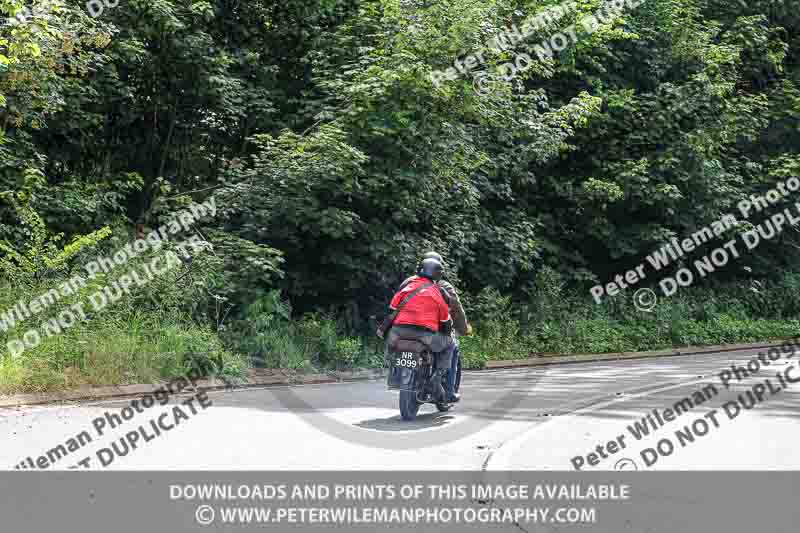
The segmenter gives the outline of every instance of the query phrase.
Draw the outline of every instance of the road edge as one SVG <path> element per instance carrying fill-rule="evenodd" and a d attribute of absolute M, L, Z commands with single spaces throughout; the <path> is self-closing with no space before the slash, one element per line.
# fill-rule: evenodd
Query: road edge
<path fill-rule="evenodd" d="M 643 352 L 625 352 L 601 354 L 555 355 L 542 355 L 536 358 L 489 361 L 486 368 L 474 372 L 544 366 L 666 357 L 685 356 L 774 347 L 793 339 L 777 339 L 758 343 L 715 345 Z M 196 387 L 197 391 L 234 390 L 260 387 L 323 384 L 343 383 L 341 382 L 376 380 L 386 376 L 383 368 L 351 371 L 334 371 L 322 374 L 302 374 L 284 370 L 273 371 L 267 375 L 262 375 L 259 370 L 255 370 L 244 380 L 233 380 L 214 378 L 198 380 Z M 140 384 L 98 387 L 84 386 L 75 390 L 52 393 L 38 393 L 0 396 L 0 408 L 17 408 L 30 406 L 133 397 L 154 392 L 168 382 L 164 381 L 156 384 Z"/>
<path fill-rule="evenodd" d="M 795 340 L 791 338 L 783 338 L 755 343 L 733 344 L 702 346 L 691 346 L 683 348 L 640 352 L 622 352 L 602 354 L 580 354 L 574 355 L 542 354 L 534 358 L 511 360 L 494 360 L 487 362 L 486 370 L 542 366 L 562 364 L 624 360 L 704 354 L 765 348 L 781 345 L 786 342 Z"/>

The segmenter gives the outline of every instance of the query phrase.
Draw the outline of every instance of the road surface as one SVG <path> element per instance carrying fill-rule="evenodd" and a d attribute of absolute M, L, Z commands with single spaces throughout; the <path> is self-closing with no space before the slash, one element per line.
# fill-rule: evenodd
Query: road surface
<path fill-rule="evenodd" d="M 616 470 L 796 469 L 800 464 L 800 449 L 794 444 L 800 433 L 800 381 L 798 356 L 782 356 L 739 382 L 730 365 L 747 365 L 759 352 L 743 350 L 713 354 L 464 373 L 462 402 L 451 412 L 439 413 L 431 406 L 423 406 L 418 420 L 410 424 L 399 419 L 398 394 L 386 391 L 383 382 L 361 382 L 209 392 L 206 400 L 178 394 L 167 404 L 127 411 L 134 416 L 112 429 L 111 425 L 132 400 L 0 410 L 1 466 L 10 469 L 40 463 L 53 470 L 87 466 L 93 469 L 328 470 L 375 469 L 404 470 Z M 728 370 L 727 388 L 720 374 Z"/>

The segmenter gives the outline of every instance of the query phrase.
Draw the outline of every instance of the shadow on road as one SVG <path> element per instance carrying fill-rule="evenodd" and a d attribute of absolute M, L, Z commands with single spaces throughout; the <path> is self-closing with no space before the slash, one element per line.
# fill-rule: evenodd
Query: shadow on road
<path fill-rule="evenodd" d="M 451 414 L 435 412 L 433 413 L 419 414 L 414 421 L 403 421 L 399 415 L 386 418 L 380 418 L 365 420 L 354 425 L 366 429 L 382 431 L 409 431 L 422 430 L 445 426 L 457 418 Z"/>

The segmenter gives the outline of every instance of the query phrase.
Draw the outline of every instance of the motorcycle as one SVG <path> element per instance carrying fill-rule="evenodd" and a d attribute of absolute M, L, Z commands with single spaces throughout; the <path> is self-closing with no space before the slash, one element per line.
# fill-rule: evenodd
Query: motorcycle
<path fill-rule="evenodd" d="M 435 369 L 435 356 L 426 345 L 416 340 L 398 339 L 389 350 L 389 372 L 387 380 L 387 386 L 389 390 L 399 390 L 399 406 L 402 419 L 408 421 L 414 421 L 421 405 L 428 403 L 435 404 L 438 411 L 445 412 L 451 409 L 453 404 L 443 399 L 447 388 L 447 373 L 444 373 L 439 384 L 432 382 Z M 455 381 L 455 392 L 459 392 L 461 377 L 460 357 L 457 366 Z"/>

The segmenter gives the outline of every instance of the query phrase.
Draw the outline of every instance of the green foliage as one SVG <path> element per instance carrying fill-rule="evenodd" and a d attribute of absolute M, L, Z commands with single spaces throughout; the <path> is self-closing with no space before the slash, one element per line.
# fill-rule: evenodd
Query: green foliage
<path fill-rule="evenodd" d="M 0 360 L 0 394 L 10 394 L 68 389 L 86 385 L 110 385 L 144 383 L 154 383 L 182 376 L 191 370 L 201 370 L 206 375 L 243 376 L 249 365 L 246 358 L 227 351 L 213 331 L 187 322 L 141 312 L 131 312 L 120 315 L 102 315 L 89 322 L 74 326 L 61 335 L 44 339 L 41 345 L 26 351 L 18 358 L 3 356 Z"/>
<path fill-rule="evenodd" d="M 197 319 L 224 329 L 226 317 L 236 318 L 242 316 L 244 306 L 266 294 L 284 274 L 280 268 L 283 261 L 281 252 L 266 245 L 261 245 L 225 232 L 211 230 L 206 233 L 209 239 L 207 250 L 193 258 L 191 277 L 185 280 L 185 292 L 176 299 L 175 305 L 185 310 Z"/>
<path fill-rule="evenodd" d="M 798 233 L 794 227 L 703 282 L 697 301 L 679 299 L 643 319 L 623 297 L 598 310 L 582 301 L 587 285 L 607 281 L 673 237 L 681 238 L 736 208 L 737 202 L 800 173 L 800 18 L 797 11 L 763 0 L 741 3 L 716 0 L 651 0 L 613 17 L 593 32 L 512 79 L 493 78 L 489 94 L 477 95 L 469 75 L 435 86 L 429 76 L 554 2 L 521 0 L 309 0 L 179 3 L 172 0 L 131 0 L 93 20 L 79 0 L 28 5 L 25 23 L 0 27 L 0 283 L 14 288 L 9 300 L 53 286 L 86 261 L 129 241 L 137 223 L 154 228 L 192 200 L 214 196 L 220 213 L 191 229 L 210 245 L 181 270 L 156 281 L 107 313 L 117 321 L 138 309 L 159 319 L 218 334 L 235 353 L 252 354 L 262 364 L 302 368 L 356 365 L 378 360 L 379 349 L 352 336 L 365 335 L 367 317 L 381 315 L 394 288 L 411 272 L 421 252 L 435 248 L 443 254 L 477 328 L 469 364 L 541 350 L 596 351 L 748 336 L 772 331 L 752 317 L 794 321 L 800 305 L 792 296 L 773 298 L 776 287 L 794 295 L 798 283 L 791 271 L 800 256 Z M 536 57 L 535 45 L 601 6 L 594 0 L 503 53 L 487 52 L 483 74 L 523 53 Z M 24 10 L 20 0 L 2 0 L 0 14 L 13 17 Z M 331 310 L 347 309 L 347 319 L 333 320 Z M 186 364 L 211 365 L 203 359 Z"/>
<path fill-rule="evenodd" d="M 527 357 L 524 344 L 521 338 L 521 330 L 517 313 L 514 309 L 510 296 L 503 296 L 496 288 L 485 288 L 474 298 L 465 298 L 475 326 L 475 336 L 463 337 L 459 339 L 462 356 L 464 361 L 463 368 L 471 369 L 484 367 L 487 361 L 498 359 L 514 359 Z"/>
<path fill-rule="evenodd" d="M 246 314 L 242 319 L 234 322 L 228 333 L 228 341 L 239 351 L 250 354 L 256 365 L 271 368 L 286 368 L 303 370 L 334 368 L 371 367 L 383 365 L 383 348 L 357 338 L 345 336 L 337 327 L 336 321 L 329 317 L 314 312 L 292 320 L 290 303 L 282 299 L 279 291 L 272 291 L 248 307 Z"/>
<path fill-rule="evenodd" d="M 32 23 L 5 29 L 7 76 L 0 76 L 0 94 L 7 98 L 6 145 L 0 144 L 0 190 L 19 190 L 21 168 L 39 168 L 51 189 L 52 208 L 34 204 L 47 223 L 72 236 L 96 231 L 98 210 L 151 224 L 177 199 L 213 189 L 222 212 L 206 233 L 225 265 L 212 291 L 236 316 L 272 288 L 281 287 L 300 313 L 355 302 L 362 318 L 381 311 L 389 292 L 415 262 L 420 251 L 433 247 L 447 254 L 451 271 L 474 294 L 491 285 L 509 295 L 530 290 L 529 279 L 544 263 L 556 267 L 568 285 L 602 281 L 669 238 L 682 235 L 732 209 L 740 198 L 765 187 L 800 149 L 797 14 L 761 0 L 739 6 L 713 0 L 651 0 L 613 17 L 590 35 L 579 31 L 578 42 L 512 80 L 497 80 L 488 96 L 477 96 L 468 77 L 434 87 L 428 75 L 467 52 L 478 50 L 510 25 L 551 6 L 550 2 L 451 0 L 433 3 L 386 0 L 310 0 L 182 5 L 166 0 L 157 3 L 132 2 L 92 20 L 73 2 L 33 18 Z M 536 54 L 533 45 L 600 8 L 600 2 L 584 2 L 572 13 L 518 44 L 514 53 Z M 786 251 L 768 245 L 758 251 L 766 268 L 774 267 Z M 487 70 L 512 58 L 510 53 L 486 53 Z M 8 1 L 3 9 L 10 15 L 21 7 Z M 53 33 L 47 40 L 33 29 L 41 27 Z"/>
<path fill-rule="evenodd" d="M 337 361 L 349 366 L 355 366 L 361 354 L 362 346 L 359 339 L 351 338 L 345 338 L 343 339 L 337 340 L 335 347 L 335 357 Z"/>
<path fill-rule="evenodd" d="M 233 323 L 228 333 L 229 337 L 228 342 L 233 344 L 244 353 L 248 353 L 257 366 L 296 369 L 310 369 L 314 360 L 319 360 L 320 352 L 316 349 L 336 346 L 335 334 L 329 322 L 321 324 L 313 318 L 300 321 L 292 321 L 290 304 L 282 299 L 279 291 L 271 291 L 248 306 L 242 319 Z"/>
<path fill-rule="evenodd" d="M 0 195 L 0 201 L 6 201 L 11 205 L 21 228 L 22 242 L 12 243 L 0 237 L 0 275 L 17 283 L 29 285 L 32 281 L 50 273 L 65 271 L 70 260 L 80 253 L 96 247 L 99 242 L 111 234 L 110 228 L 104 227 L 87 235 L 75 235 L 69 244 L 62 247 L 57 244 L 64 238 L 63 232 L 52 236 L 43 219 L 32 206 L 32 201 L 36 191 L 41 192 L 43 176 L 40 172 L 28 169 L 25 174 L 25 187 L 17 192 L 8 192 Z"/>
<path fill-rule="evenodd" d="M 485 368 L 488 361 L 495 359 L 498 352 L 491 347 L 479 341 L 477 337 L 468 337 L 460 340 L 460 349 L 462 369 L 468 370 L 481 369 Z"/>
<path fill-rule="evenodd" d="M 785 290 L 797 283 L 797 274 L 789 273 L 781 281 L 755 285 L 729 283 L 712 288 L 692 287 L 670 298 L 661 298 L 651 313 L 637 310 L 629 296 L 622 295 L 598 306 L 584 294 L 563 294 L 559 305 L 547 308 L 540 321 L 532 325 L 524 335 L 524 340 L 530 352 L 535 354 L 629 352 L 687 346 L 712 345 L 790 337 L 797 326 L 796 299 Z"/>

